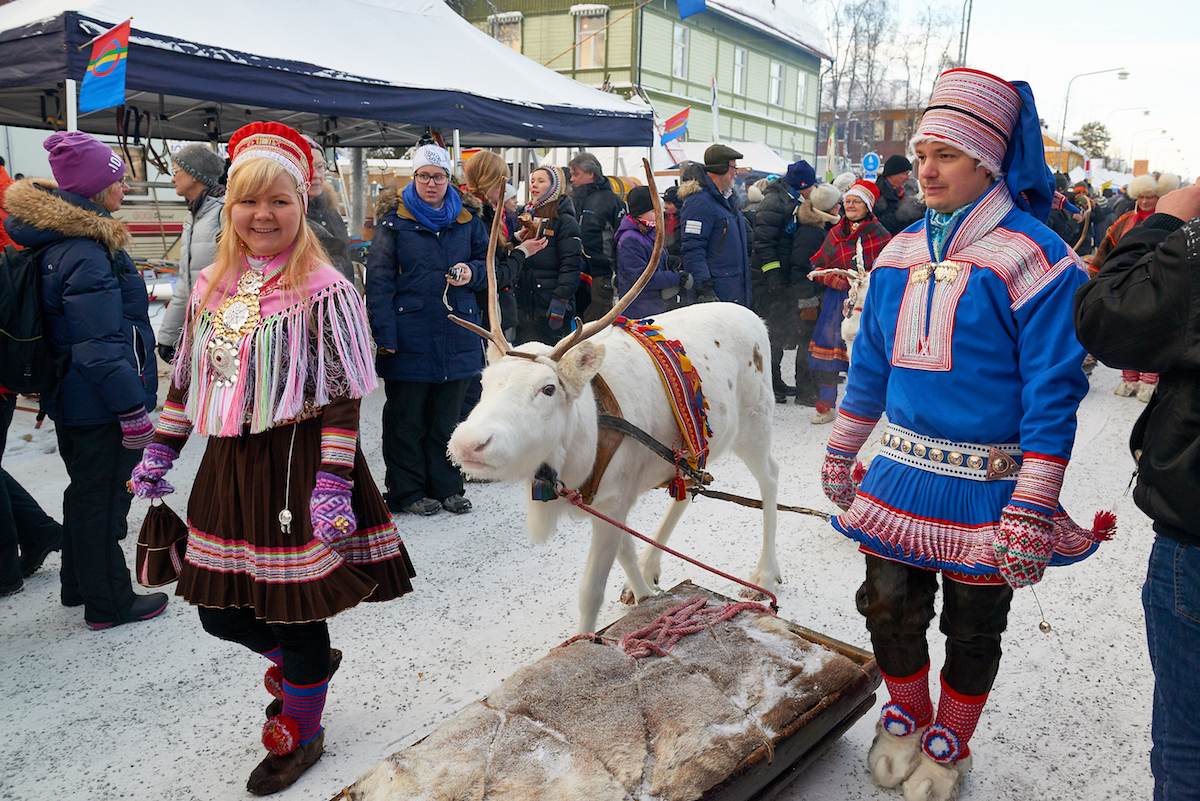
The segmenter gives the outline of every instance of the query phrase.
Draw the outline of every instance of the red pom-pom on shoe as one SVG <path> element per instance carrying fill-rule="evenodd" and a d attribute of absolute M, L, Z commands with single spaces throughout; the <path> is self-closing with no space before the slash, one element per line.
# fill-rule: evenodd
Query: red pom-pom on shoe
<path fill-rule="evenodd" d="M 815 410 L 817 413 L 824 414 L 830 411 L 832 407 L 831 403 L 827 401 L 820 400 L 816 402 Z"/>
<path fill-rule="evenodd" d="M 299 730 L 297 722 L 289 717 L 281 714 L 268 719 L 263 728 L 262 740 L 265 747 L 272 753 L 280 756 L 288 754 L 294 751 L 299 740 Z"/>
<path fill-rule="evenodd" d="M 282 689 L 283 677 L 281 667 L 277 665 L 273 665 L 267 669 L 264 678 L 264 688 L 275 698 L 283 698 L 283 687 Z"/>
<path fill-rule="evenodd" d="M 1095 514 L 1092 536 L 1096 541 L 1107 541 L 1112 539 L 1116 532 L 1116 518 L 1115 513 L 1108 511 L 1102 511 Z"/>
<path fill-rule="evenodd" d="M 864 480 L 867 469 L 865 465 L 860 461 L 857 461 L 852 471 L 852 479 L 855 485 L 861 485 L 862 481 Z"/>

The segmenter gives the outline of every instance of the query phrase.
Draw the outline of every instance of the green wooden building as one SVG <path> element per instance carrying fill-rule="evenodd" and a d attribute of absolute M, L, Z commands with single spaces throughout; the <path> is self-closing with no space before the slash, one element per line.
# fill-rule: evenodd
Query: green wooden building
<path fill-rule="evenodd" d="M 821 60 L 829 60 L 824 34 L 795 0 L 707 0 L 707 10 L 681 21 L 675 0 L 654 0 L 639 8 L 640 0 L 611 0 L 607 3 L 573 3 L 568 0 L 463 0 L 459 4 L 469 21 L 533 60 L 587 84 L 608 89 L 628 98 L 639 94 L 653 105 L 660 122 L 690 106 L 687 138 L 693 141 L 753 141 L 766 143 L 789 161 L 803 157 L 815 163 Z"/>

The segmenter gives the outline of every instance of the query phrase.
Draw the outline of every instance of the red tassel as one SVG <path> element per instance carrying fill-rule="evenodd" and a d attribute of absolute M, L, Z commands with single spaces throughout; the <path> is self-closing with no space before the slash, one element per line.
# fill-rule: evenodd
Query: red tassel
<path fill-rule="evenodd" d="M 1096 513 L 1092 532 L 1093 539 L 1100 541 L 1107 541 L 1112 539 L 1116 532 L 1116 514 L 1110 511 L 1102 511 Z"/>
<path fill-rule="evenodd" d="M 264 724 L 262 738 L 264 746 L 273 754 L 281 756 L 288 754 L 294 751 L 299 739 L 299 732 L 298 723 L 290 717 L 280 714 L 271 718 Z"/>
<path fill-rule="evenodd" d="M 264 678 L 264 685 L 267 691 L 275 698 L 283 698 L 283 690 L 282 685 L 283 679 L 281 667 L 274 664 L 266 670 Z"/>
<path fill-rule="evenodd" d="M 677 476 L 668 483 L 668 491 L 671 497 L 676 501 L 683 501 L 686 497 L 686 487 L 684 479 Z"/>
<path fill-rule="evenodd" d="M 867 468 L 861 461 L 857 461 L 852 472 L 852 480 L 855 485 L 861 485 L 862 481 L 864 480 Z"/>

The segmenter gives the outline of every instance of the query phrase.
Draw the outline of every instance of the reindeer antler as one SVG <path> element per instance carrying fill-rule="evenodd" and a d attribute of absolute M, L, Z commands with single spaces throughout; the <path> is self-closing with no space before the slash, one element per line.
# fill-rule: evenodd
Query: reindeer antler
<path fill-rule="evenodd" d="M 450 319 L 461 326 L 479 335 L 496 346 L 502 355 L 526 355 L 514 353 L 504 335 L 498 301 L 498 290 L 495 272 L 495 256 L 498 245 L 503 213 L 501 201 L 494 205 L 494 217 L 490 233 L 485 263 L 488 281 L 488 319 L 491 327 L 490 331 L 453 315 L 449 315 Z"/>
<path fill-rule="evenodd" d="M 646 285 L 657 268 L 664 245 L 664 230 L 665 226 L 661 200 L 657 191 L 652 169 L 648 160 L 644 158 L 643 164 L 646 174 L 656 219 L 656 229 L 653 250 L 646 267 L 636 283 L 622 296 L 612 309 L 601 318 L 582 326 L 577 318 L 575 331 L 557 343 L 547 356 L 551 360 L 558 361 L 574 346 L 607 328 L 637 297 Z"/>

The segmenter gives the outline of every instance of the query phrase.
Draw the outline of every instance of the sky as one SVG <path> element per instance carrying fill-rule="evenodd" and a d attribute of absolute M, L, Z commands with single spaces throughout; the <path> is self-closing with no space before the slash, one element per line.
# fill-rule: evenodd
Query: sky
<path fill-rule="evenodd" d="M 1112 136 L 1110 152 L 1125 158 L 1150 159 L 1150 169 L 1178 172 L 1188 181 L 1200 176 L 1200 103 L 1196 103 L 1196 60 L 1200 38 L 1200 3 L 1195 0 L 1090 0 L 1082 4 L 1049 0 L 973 0 L 966 64 L 1010 80 L 1026 80 L 1033 90 L 1040 115 L 1057 135 L 1063 120 L 1063 105 L 1071 83 L 1065 125 L 1068 135 L 1090 120 L 1106 123 Z M 957 52 L 958 32 L 963 3 L 932 2 L 932 6 L 953 9 L 955 35 L 953 52 Z M 902 14 L 915 15 L 927 4 L 922 0 L 896 0 Z M 1127 80 L 1119 80 L 1116 71 L 1071 79 L 1086 73 L 1121 68 L 1129 72 Z"/>

